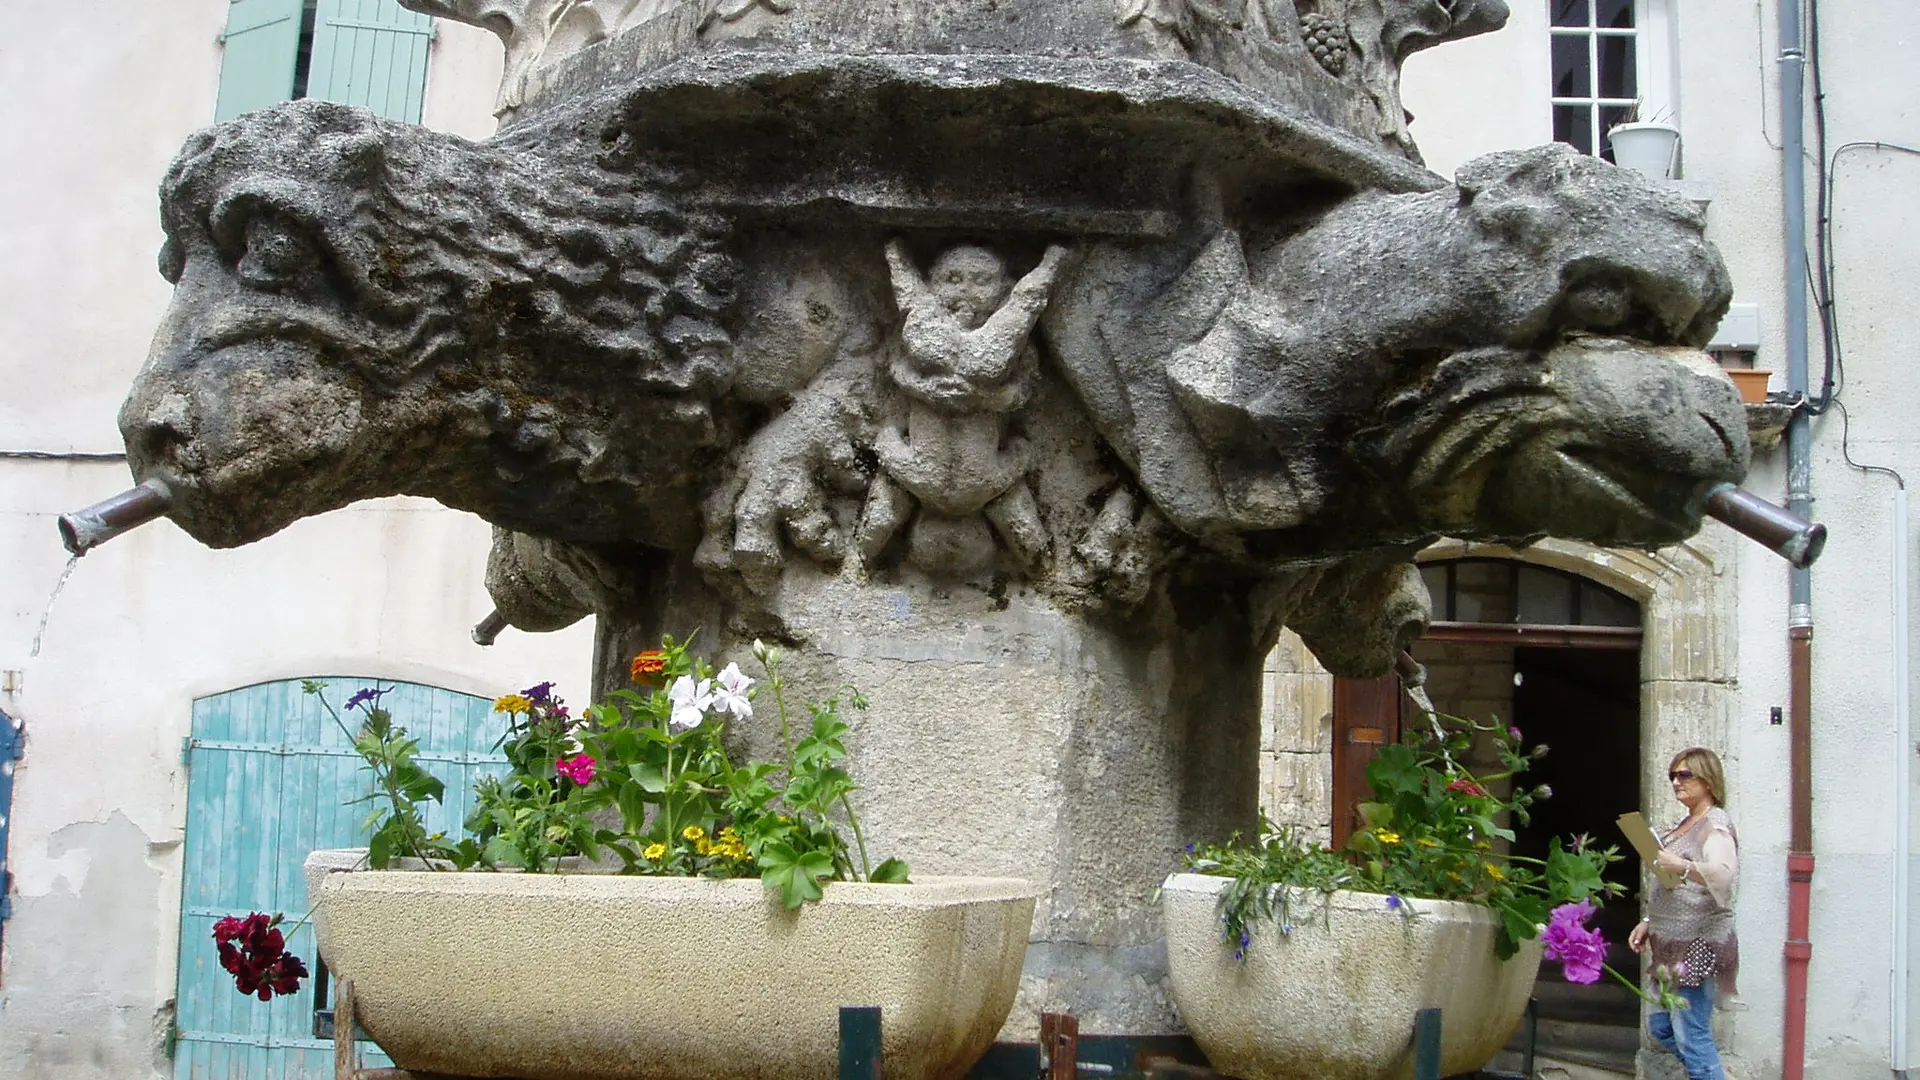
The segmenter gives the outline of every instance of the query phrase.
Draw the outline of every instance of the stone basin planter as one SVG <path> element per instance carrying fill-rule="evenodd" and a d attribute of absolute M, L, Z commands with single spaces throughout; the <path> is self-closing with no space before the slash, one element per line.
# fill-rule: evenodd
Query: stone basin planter
<path fill-rule="evenodd" d="M 1258 923 L 1243 963 L 1221 939 L 1217 903 L 1230 878 L 1175 873 L 1164 882 L 1162 896 L 1173 1001 L 1215 1069 L 1243 1080 L 1379 1080 L 1411 1076 L 1411 1037 L 1416 1009 L 1443 1008 L 1442 1076 L 1477 1070 L 1505 1044 L 1524 1010 L 1541 960 L 1541 944 L 1530 940 L 1510 962 L 1495 959 L 1496 918 L 1488 909 L 1470 904 L 1430 900 L 1408 901 L 1419 915 L 1410 921 L 1388 908 L 1380 894 L 1335 892 L 1323 913 L 1321 895 L 1310 892 L 1295 912 L 1293 933 L 1282 936 L 1271 923 Z"/>
<path fill-rule="evenodd" d="M 846 1004 L 882 1008 L 883 1064 L 888 1080 L 957 1080 L 984 1053 L 1012 1009 L 1037 893 L 1028 882 L 1010 879 L 930 878 L 913 885 L 831 884 L 819 903 L 789 913 L 755 880 L 719 881 L 606 874 L 443 873 L 400 870 L 343 872 L 359 852 L 316 852 L 307 863 L 320 951 L 336 977 L 353 979 L 359 1023 L 400 1068 L 422 1072 L 529 1080 L 832 1080 L 837 1074 L 838 1007 Z"/>

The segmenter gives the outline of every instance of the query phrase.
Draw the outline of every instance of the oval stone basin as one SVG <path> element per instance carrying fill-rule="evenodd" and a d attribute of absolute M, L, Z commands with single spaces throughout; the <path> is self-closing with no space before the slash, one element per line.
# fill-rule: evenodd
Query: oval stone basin
<path fill-rule="evenodd" d="M 829 884 L 823 901 L 789 912 L 756 880 L 649 878 L 600 873 L 546 874 L 341 870 L 342 853 L 318 852 L 307 863 L 320 951 L 336 977 L 353 980 L 357 1019 L 400 1068 L 421 1072 L 531 1080 L 804 1080 L 838 1075 L 838 1009 L 845 1004 L 881 1007 L 884 1075 L 891 1079 L 957 1080 L 988 1049 L 1015 1001 L 1036 894 L 1030 882 L 1012 879 L 928 878 L 912 885 Z"/>
<path fill-rule="evenodd" d="M 1218 900 L 1231 878 L 1177 873 L 1166 880 L 1162 891 L 1172 994 L 1176 1005 L 1215 1069 L 1243 1080 L 1384 1080 L 1411 1077 L 1412 1032 L 1417 1009 L 1442 1008 L 1441 1076 L 1472 1072 L 1490 1060 L 1510 1038 L 1530 996 L 1542 954 L 1539 940 L 1526 941 L 1508 962 L 1495 958 L 1496 917 L 1488 908 L 1464 903 L 1411 898 L 1396 912 L 1381 894 L 1340 891 L 1325 897 L 1309 891 L 1294 908 L 1292 933 L 1283 935 L 1270 921 L 1257 921 L 1243 962 L 1221 938 Z"/>

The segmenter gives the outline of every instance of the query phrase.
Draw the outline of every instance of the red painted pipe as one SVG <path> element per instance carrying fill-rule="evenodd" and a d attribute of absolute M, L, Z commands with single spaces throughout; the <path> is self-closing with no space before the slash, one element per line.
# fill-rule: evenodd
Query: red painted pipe
<path fill-rule="evenodd" d="M 1811 953 L 1810 930 L 1811 883 L 1815 867 L 1812 832 L 1811 781 L 1811 625 L 1794 625 L 1789 628 L 1790 833 L 1788 858 L 1787 935 L 1784 947 L 1786 993 L 1783 1040 L 1783 1080 L 1802 1080 L 1804 1074 L 1808 1001 L 1808 977 Z"/>

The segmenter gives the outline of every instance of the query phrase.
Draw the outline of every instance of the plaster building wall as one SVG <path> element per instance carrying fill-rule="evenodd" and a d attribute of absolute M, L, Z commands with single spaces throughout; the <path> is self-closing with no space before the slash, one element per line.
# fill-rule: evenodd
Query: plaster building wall
<path fill-rule="evenodd" d="M 303 522 L 261 543 L 233 551 L 208 551 L 163 520 L 88 554 L 50 615 L 39 656 L 29 656 L 45 604 L 65 562 L 53 519 L 128 486 L 124 462 L 17 457 L 23 451 L 117 453 L 116 411 L 171 293 L 156 271 L 158 179 L 186 137 L 213 118 L 227 0 L 102 0 L 90 3 L 10 5 L 10 35 L 0 43 L 0 90 L 12 155 L 0 181 L 0 483 L 0 672 L 0 707 L 28 727 L 9 829 L 13 908 L 0 957 L 0 1077 L 120 1080 L 171 1074 L 167 1038 L 175 983 L 186 779 L 181 750 L 194 698 L 260 681 L 333 673 L 402 678 L 488 696 L 551 678 L 575 701 L 586 697 L 591 627 L 537 637 L 509 631 L 491 651 L 472 645 L 466 632 L 489 608 L 481 580 L 489 532 L 482 521 L 412 498 L 383 499 Z M 488 133 L 501 58 L 495 38 L 472 28 L 445 25 L 432 50 L 425 114 L 427 124 L 475 137 Z"/>

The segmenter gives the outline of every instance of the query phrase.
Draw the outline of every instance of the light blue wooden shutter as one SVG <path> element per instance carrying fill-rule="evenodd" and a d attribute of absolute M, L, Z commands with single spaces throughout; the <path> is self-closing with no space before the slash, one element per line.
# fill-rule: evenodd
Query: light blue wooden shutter
<path fill-rule="evenodd" d="M 404 9 L 394 0 L 319 0 L 307 89 L 310 97 L 367 107 L 381 116 L 418 124 L 421 118 L 429 47 L 434 34 L 433 18 Z"/>
<path fill-rule="evenodd" d="M 256 911 L 285 913 L 288 929 L 308 911 L 301 865 L 312 849 L 363 846 L 367 803 L 347 804 L 370 791 L 370 781 L 347 736 L 296 680 L 256 685 L 196 700 L 188 749 L 189 774 L 176 1021 L 175 1080 L 333 1080 L 332 1044 L 312 1038 L 312 981 L 294 995 L 264 1003 L 240 994 L 220 964 L 210 929 L 217 918 Z M 380 681 L 395 688 L 382 702 L 420 744 L 419 760 L 447 785 L 444 806 L 428 808 L 428 829 L 456 835 L 470 805 L 471 783 L 481 772 L 503 773 L 504 761 L 491 750 L 502 726 L 486 699 L 415 684 Z M 336 711 L 353 692 L 375 681 L 360 678 L 321 679 Z M 314 934 L 308 926 L 289 936 L 289 949 L 315 969 Z M 370 1067 L 390 1064 L 367 1043 L 363 1046 Z M 342 713 L 356 730 L 359 713 Z"/>
<path fill-rule="evenodd" d="M 215 118 L 217 122 L 290 99 L 294 88 L 304 0 L 233 0 L 222 39 L 224 48 Z"/>

